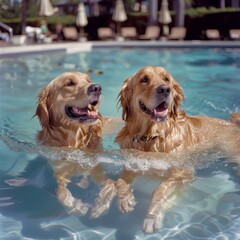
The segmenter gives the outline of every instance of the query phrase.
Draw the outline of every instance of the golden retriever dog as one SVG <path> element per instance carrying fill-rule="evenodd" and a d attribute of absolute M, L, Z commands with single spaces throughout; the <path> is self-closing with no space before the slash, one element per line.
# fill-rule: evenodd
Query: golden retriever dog
<path fill-rule="evenodd" d="M 229 154 L 239 156 L 240 150 L 240 129 L 233 123 L 218 119 L 202 116 L 187 116 L 185 112 L 180 110 L 180 105 L 184 98 L 183 90 L 179 84 L 164 68 L 157 66 L 146 66 L 141 69 L 131 77 L 125 80 L 119 94 L 119 102 L 122 108 L 122 118 L 125 122 L 125 124 L 116 137 L 115 141 L 120 145 L 121 149 L 135 149 L 146 152 L 158 152 L 168 155 L 173 154 L 178 154 L 217 148 Z M 167 199 L 176 189 L 178 185 L 193 179 L 193 172 L 187 169 L 175 167 L 168 170 L 165 181 L 154 191 L 146 217 L 143 224 L 143 230 L 147 233 L 151 233 L 156 229 L 160 229 L 162 221 L 164 205 Z M 125 171 L 121 177 L 129 183 L 133 181 L 134 175 L 129 171 Z M 233 121 L 239 117 L 239 113 L 231 116 Z"/>
<path fill-rule="evenodd" d="M 83 73 L 77 72 L 66 72 L 57 77 L 53 80 L 44 88 L 40 92 L 35 115 L 39 118 L 42 128 L 37 136 L 38 142 L 44 145 L 56 147 L 80 148 L 84 150 L 88 153 L 100 151 L 102 147 L 101 142 L 103 125 L 104 121 L 102 116 L 98 110 L 101 98 L 101 86 L 97 84 L 93 84 L 89 76 Z M 101 194 L 98 198 L 97 204 L 93 210 L 93 218 L 103 213 L 108 203 L 103 196 L 107 195 L 112 198 L 117 194 L 119 202 L 120 210 L 125 211 L 131 211 L 132 207 L 130 204 L 134 199 L 131 191 L 126 183 L 122 181 L 113 181 L 109 179 L 103 174 L 103 170 L 100 164 L 91 169 L 85 169 L 76 162 L 65 159 L 59 161 L 54 161 L 53 166 L 58 185 L 57 190 L 57 196 L 61 203 L 71 212 L 76 214 L 83 215 L 87 213 L 89 207 L 79 199 L 74 198 L 68 189 L 67 186 L 70 181 L 71 177 L 80 173 L 90 174 L 95 182 L 103 184 Z M 83 188 L 87 186 L 87 178 L 85 178 L 78 184 Z M 129 196 L 130 202 L 126 206 L 125 193 Z M 97 210 L 101 205 L 101 213 Z M 125 205 L 125 209 L 120 207 Z"/>

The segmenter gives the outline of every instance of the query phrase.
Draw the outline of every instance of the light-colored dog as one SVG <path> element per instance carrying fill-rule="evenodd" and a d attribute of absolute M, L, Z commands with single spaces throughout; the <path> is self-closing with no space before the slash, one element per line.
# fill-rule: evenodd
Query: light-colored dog
<path fill-rule="evenodd" d="M 102 149 L 101 139 L 104 121 L 102 116 L 98 110 L 101 98 L 101 86 L 97 84 L 93 84 L 89 76 L 83 73 L 77 72 L 66 72 L 57 77 L 49 83 L 46 87 L 42 89 L 39 95 L 39 99 L 37 105 L 36 113 L 42 126 L 41 130 L 38 134 L 37 138 L 39 143 L 49 146 L 71 148 L 79 148 L 90 154 L 95 154 Z M 117 194 L 118 196 L 120 211 L 129 211 L 133 210 L 134 200 L 131 189 L 123 180 L 114 181 L 106 177 L 100 164 L 93 168 L 89 169 L 84 169 L 79 163 L 65 159 L 60 161 L 54 161 L 53 166 L 57 182 L 57 196 L 60 201 L 70 212 L 81 215 L 86 214 L 88 210 L 88 205 L 83 203 L 81 199 L 77 199 L 73 197 L 67 186 L 72 176 L 82 173 L 91 175 L 94 181 L 99 184 L 103 184 L 101 192 L 97 199 L 95 208 L 93 208 L 92 217 L 97 217 L 103 213 L 108 207 L 109 202 L 105 199 L 112 198 Z M 83 187 L 87 185 L 86 178 L 78 185 Z M 128 195 L 130 202 L 125 202 L 125 195 Z M 124 209 L 122 206 L 126 206 Z"/>
<path fill-rule="evenodd" d="M 116 138 L 116 141 L 122 149 L 135 149 L 146 152 L 157 152 L 167 154 L 189 153 L 209 149 L 217 148 L 228 154 L 239 156 L 240 150 L 240 130 L 235 124 L 219 119 L 201 116 L 187 116 L 186 113 L 180 110 L 180 105 L 184 97 L 183 91 L 179 84 L 164 68 L 156 66 L 146 66 L 141 69 L 131 77 L 124 81 L 118 98 L 122 108 L 122 117 L 125 122 L 125 126 L 121 129 Z M 167 171 L 165 181 L 154 191 L 148 211 L 143 225 L 143 229 L 146 233 L 150 233 L 161 227 L 164 205 L 168 197 L 175 191 L 176 187 L 193 178 L 193 173 L 187 169 L 175 167 Z M 130 171 L 126 171 L 121 178 L 129 182 L 133 181 L 134 175 Z"/>

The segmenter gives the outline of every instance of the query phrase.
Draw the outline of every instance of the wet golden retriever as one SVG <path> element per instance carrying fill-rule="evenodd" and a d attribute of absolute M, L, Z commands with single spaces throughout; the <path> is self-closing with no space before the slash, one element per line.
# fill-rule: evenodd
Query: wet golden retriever
<path fill-rule="evenodd" d="M 37 105 L 36 114 L 42 126 L 41 130 L 38 134 L 37 138 L 40 143 L 48 146 L 61 147 L 80 148 L 89 152 L 95 152 L 101 150 L 102 146 L 101 143 L 103 124 L 103 118 L 98 109 L 100 103 L 102 90 L 100 85 L 92 83 L 90 77 L 84 73 L 76 72 L 66 72 L 57 77 L 49 83 L 46 87 L 42 89 L 39 95 L 39 99 Z M 57 189 L 57 195 L 59 200 L 70 212 L 81 215 L 87 214 L 88 206 L 79 199 L 74 198 L 68 189 L 67 186 L 70 181 L 71 177 L 80 173 L 89 173 L 98 184 L 103 183 L 101 194 L 96 202 L 96 205 L 92 212 L 92 217 L 97 217 L 103 213 L 108 203 L 103 196 L 108 195 L 113 198 L 117 193 L 121 211 L 130 211 L 134 208 L 130 205 L 135 202 L 132 193 L 127 184 L 121 180 L 115 182 L 108 178 L 103 174 L 103 170 L 100 164 L 91 169 L 84 169 L 79 163 L 66 159 L 59 161 L 54 161 L 53 165 L 58 186 Z M 86 177 L 78 185 L 83 187 L 87 186 Z M 129 196 L 129 201 L 126 205 L 125 195 Z"/>
<path fill-rule="evenodd" d="M 146 152 L 157 152 L 169 154 L 182 153 L 197 151 L 204 149 L 220 148 L 222 151 L 239 156 L 240 150 L 240 129 L 233 123 L 218 119 L 201 116 L 187 116 L 185 112 L 181 111 L 180 105 L 184 97 L 183 90 L 179 84 L 164 68 L 156 66 L 146 66 L 141 69 L 131 77 L 125 80 L 119 94 L 119 99 L 122 109 L 122 117 L 125 122 L 125 124 L 116 137 L 116 141 L 122 149 L 135 149 Z M 154 191 L 148 211 L 143 225 L 143 229 L 146 233 L 150 233 L 161 227 L 164 205 L 169 195 L 173 193 L 178 185 L 193 179 L 193 173 L 187 169 L 175 167 L 169 170 L 166 175 L 166 180 Z M 126 171 L 121 177 L 129 182 L 133 180 L 134 176 L 131 177 L 132 173 Z"/>

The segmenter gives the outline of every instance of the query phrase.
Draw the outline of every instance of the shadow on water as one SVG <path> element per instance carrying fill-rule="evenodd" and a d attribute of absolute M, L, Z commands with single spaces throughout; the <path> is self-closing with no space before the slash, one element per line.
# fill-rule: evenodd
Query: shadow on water
<path fill-rule="evenodd" d="M 0 210 L 3 215 L 20 221 L 22 225 L 22 234 L 26 237 L 37 238 L 42 239 L 53 238 L 57 239 L 64 236 L 68 237 L 64 231 L 65 230 L 57 229 L 54 231 L 45 231 L 41 228 L 41 224 L 45 221 L 51 221 L 57 218 L 60 218 L 64 216 L 64 209 L 55 197 L 55 191 L 56 185 L 52 170 L 48 160 L 40 156 L 28 162 L 29 163 L 22 173 L 17 176 L 13 176 L 8 174 L 1 174 L 0 185 L 1 183 L 1 195 Z"/>
<path fill-rule="evenodd" d="M 165 171 L 172 166 L 179 166 L 179 159 L 165 159 L 157 155 L 153 157 L 147 155 L 143 157 L 138 153 L 120 151 L 114 148 L 106 150 L 96 155 L 92 155 L 76 149 L 68 151 L 57 148 L 48 148 L 36 145 L 29 133 L 18 131 L 17 123 L 7 120 L 8 124 L 2 123 L 0 134 L 1 145 L 5 145 L 1 155 L 10 159 L 9 167 L 1 168 L 0 177 L 0 211 L 3 216 L 21 222 L 21 232 L 22 236 L 34 239 L 83 239 L 114 239 L 118 240 L 145 239 L 211 239 L 222 234 L 236 240 L 239 233 L 240 220 L 235 212 L 240 210 L 239 198 L 240 188 L 238 178 L 238 165 L 234 163 L 227 163 L 227 157 L 214 151 L 197 154 L 183 162 L 183 166 L 196 170 L 196 179 L 177 191 L 170 202 L 171 207 L 166 213 L 163 223 L 163 228 L 151 235 L 144 235 L 142 231 L 142 224 L 148 208 L 153 190 L 161 183 L 162 178 L 156 179 L 148 178 L 148 172 L 154 170 L 160 172 L 159 177 L 163 176 Z M 139 171 L 141 173 L 132 186 L 137 203 L 133 212 L 125 214 L 120 213 L 117 200 L 115 197 L 109 210 L 105 215 L 95 219 L 90 219 L 90 211 L 84 216 L 75 215 L 69 212 L 62 204 L 56 195 L 57 183 L 55 176 L 54 164 L 64 159 L 92 169 L 97 163 L 102 163 L 106 175 L 116 180 L 125 167 L 135 173 Z M 87 189 L 79 187 L 79 183 L 83 177 L 80 171 L 71 177 L 68 187 L 73 196 L 92 206 L 101 187 L 91 179 Z M 6 151 L 11 152 L 12 159 L 8 154 L 3 155 Z"/>
<path fill-rule="evenodd" d="M 20 221 L 22 226 L 21 234 L 25 237 L 29 237 L 35 239 L 56 239 L 69 238 L 71 235 L 64 224 L 53 224 L 51 227 L 51 223 L 55 221 L 61 221 L 68 217 L 67 211 L 58 200 L 56 196 L 56 189 L 57 185 L 53 170 L 50 161 L 42 156 L 38 156 L 37 158 L 30 160 L 24 171 L 15 176 L 8 174 L 1 173 L 0 184 L 1 191 L 0 204 L 0 211 L 2 215 Z M 95 220 L 89 218 L 89 214 L 83 217 L 79 217 L 79 224 L 85 225 L 85 229 L 91 229 L 93 235 L 94 232 L 101 227 L 115 229 L 115 235 L 116 239 L 132 239 L 141 225 L 144 214 L 139 204 L 136 208 L 136 212 L 138 213 L 138 218 L 135 213 L 125 214 L 121 214 L 118 209 L 116 200 L 113 201 L 111 210 L 106 215 Z M 80 189 L 76 184 L 79 180 L 80 176 L 73 176 L 72 181 L 68 186 L 69 190 L 73 193 L 74 197 L 79 198 L 92 205 L 99 190 L 99 186 L 91 182 L 87 190 Z M 47 224 L 48 222 L 50 227 L 43 228 L 43 224 Z M 98 239 L 99 234 L 95 234 L 95 239 Z M 86 234 L 82 233 L 87 236 L 91 233 Z M 128 225 L 132 222 L 131 227 Z M 81 237 L 81 232 L 79 234 Z"/>
<path fill-rule="evenodd" d="M 202 209 L 196 209 L 190 206 L 189 209 L 180 211 L 181 206 L 195 204 L 195 201 L 205 201 L 208 206 L 207 199 L 213 186 L 220 178 L 212 182 L 207 180 L 204 184 L 209 183 L 209 190 L 201 189 L 196 182 L 202 179 L 214 179 L 219 173 L 223 174 L 230 175 L 230 182 L 238 182 L 237 168 L 237 164 L 227 164 L 224 158 L 214 161 L 210 164 L 201 166 L 196 172 L 197 180 L 194 184 L 190 184 L 190 190 L 188 190 L 189 185 L 176 194 L 180 196 L 180 203 L 177 201 L 175 208 L 169 211 L 165 217 L 163 230 L 154 235 L 145 236 L 141 231 L 141 227 L 150 201 L 151 193 L 162 180 L 151 180 L 144 176 L 137 179 L 133 186 L 134 193 L 137 203 L 133 212 L 126 214 L 120 214 L 116 198 L 111 205 L 110 210 L 107 214 L 97 219 L 90 219 L 89 213 L 84 217 L 75 216 L 79 225 L 73 229 L 63 222 L 71 216 L 58 200 L 56 196 L 56 180 L 54 176 L 54 170 L 52 167 L 52 161 L 58 161 L 65 153 L 72 157 L 74 161 L 83 160 L 83 153 L 74 151 L 72 152 L 56 151 L 54 148 L 52 153 L 45 153 L 48 157 L 40 155 L 33 159 L 29 160 L 24 170 L 14 176 L 9 173 L 1 173 L 1 195 L 0 210 L 3 215 L 17 220 L 21 222 L 22 226 L 21 234 L 26 237 L 37 239 L 59 239 L 63 238 L 70 239 L 72 234 L 89 239 L 102 239 L 108 235 L 110 239 L 125 240 L 136 239 L 136 235 L 140 239 L 156 239 L 150 237 L 156 236 L 157 240 L 160 236 L 166 236 L 166 231 L 172 231 L 171 229 L 179 228 L 177 235 L 180 239 L 185 236 L 189 240 L 187 231 L 193 231 L 193 236 L 210 236 L 209 230 L 204 230 L 206 226 L 205 222 L 199 223 L 199 221 L 205 221 L 209 224 L 215 224 L 218 229 L 217 233 L 221 232 L 223 226 L 221 221 L 225 221 L 227 225 L 231 224 L 232 219 L 215 215 L 207 207 L 205 211 Z M 77 175 L 72 177 L 71 181 L 67 188 L 73 193 L 74 197 L 79 198 L 91 205 L 93 204 L 100 187 L 91 181 L 87 189 L 80 189 L 77 184 L 81 178 L 81 172 Z M 124 164 L 121 162 L 114 166 L 114 162 L 116 158 L 116 152 L 120 155 L 120 151 L 111 151 L 104 154 L 104 159 L 99 155 L 99 160 L 105 165 L 107 174 L 113 178 L 117 178 Z M 181 229 L 180 223 L 189 225 L 184 218 L 184 214 L 190 214 L 183 211 L 192 212 L 192 218 L 196 223 L 186 229 Z M 133 166 L 135 172 L 137 167 L 146 172 L 151 165 L 147 166 L 146 162 L 142 165 L 136 165 L 133 159 L 129 159 L 130 163 L 126 166 Z M 24 144 L 12 141 L 7 141 L 11 148 L 24 150 Z M 227 195 L 231 197 L 228 193 L 223 193 L 218 207 L 228 203 Z M 32 148 L 27 147 L 27 152 L 38 152 L 41 148 L 31 146 Z M 230 183 L 228 178 L 226 188 L 234 189 L 231 183 Z M 212 193 L 220 191 L 217 187 Z M 191 192 L 197 194 L 193 199 Z M 188 199 L 185 203 L 181 203 L 184 199 Z M 88 158 L 84 159 L 91 165 Z M 49 160 L 49 156 L 55 157 Z M 234 207 L 240 208 L 239 204 Z M 208 220 L 204 220 L 207 216 Z"/>
<path fill-rule="evenodd" d="M 168 240 L 189 239 L 199 240 L 212 239 L 227 239 L 231 240 L 240 239 L 240 202 L 239 167 L 236 163 L 228 163 L 228 157 L 214 151 L 196 155 L 185 163 L 188 168 L 195 169 L 195 180 L 178 190 L 169 201 L 170 208 L 166 212 L 163 222 L 163 227 L 155 233 L 150 235 L 144 235 L 141 229 L 150 201 L 152 192 L 162 179 L 153 180 L 147 177 L 146 173 L 152 169 L 164 171 L 172 165 L 179 166 L 177 159 L 172 161 L 158 157 L 154 160 L 149 157 L 142 157 L 123 152 L 111 145 L 114 140 L 114 136 L 105 142 L 105 151 L 94 158 L 79 150 L 67 151 L 36 146 L 35 135 L 40 126 L 31 120 L 34 110 L 34 104 L 38 90 L 50 80 L 63 71 L 84 71 L 88 68 L 102 70 L 105 74 L 98 76 L 92 73 L 93 80 L 104 85 L 103 108 L 103 115 L 115 116 L 120 114 L 114 112 L 115 106 L 109 99 L 113 99 L 117 96 L 121 81 L 146 64 L 147 56 L 150 65 L 164 65 L 174 76 L 180 80 L 186 92 L 187 110 L 194 115 L 210 115 L 227 119 L 232 112 L 239 111 L 238 74 L 239 68 L 239 49 L 223 50 L 221 55 L 216 54 L 220 49 L 202 51 L 198 50 L 188 49 L 185 56 L 183 49 L 165 50 L 154 49 L 146 51 L 140 48 L 136 54 L 128 49 L 122 51 L 111 49 L 95 52 L 64 55 L 58 54 L 50 57 L 46 55 L 32 58 L 4 59 L 0 61 L 1 83 L 1 107 L 0 116 L 8 116 L 0 121 L 0 157 L 1 161 L 0 176 L 0 239 L 14 240 L 27 238 L 36 239 L 72 239 L 105 240 L 160 239 Z M 138 170 L 144 174 L 136 179 L 132 186 L 137 203 L 133 212 L 127 214 L 123 214 L 119 212 L 117 199 L 115 197 L 108 213 L 97 219 L 90 219 L 89 212 L 84 216 L 75 215 L 67 211 L 56 195 L 57 185 L 53 164 L 66 157 L 73 162 L 92 168 L 97 162 L 104 165 L 105 172 L 109 177 L 117 179 L 124 166 L 134 172 Z M 82 176 L 80 171 L 72 177 L 68 185 L 69 190 L 75 198 L 80 198 L 91 206 L 101 187 L 91 180 L 88 187 L 84 189 L 79 187 Z M 145 58 L 138 58 L 143 54 Z M 118 68 L 115 64 L 123 66 Z"/>

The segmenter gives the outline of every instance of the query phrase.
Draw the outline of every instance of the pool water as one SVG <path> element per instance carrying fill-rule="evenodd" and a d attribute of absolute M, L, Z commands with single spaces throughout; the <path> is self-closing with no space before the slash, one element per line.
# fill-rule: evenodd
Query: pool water
<path fill-rule="evenodd" d="M 104 239 L 109 240 L 152 239 L 208 239 L 229 240 L 240 239 L 240 200 L 239 167 L 236 163 L 230 163 L 228 157 L 217 152 L 205 153 L 199 158 L 205 159 L 196 166 L 196 179 L 177 192 L 169 201 L 171 206 L 166 212 L 161 229 L 150 235 L 145 235 L 142 231 L 142 223 L 148 207 L 153 189 L 159 184 L 161 180 L 151 180 L 146 177 L 140 177 L 133 183 L 133 189 L 137 202 L 133 213 L 123 214 L 119 212 L 116 199 L 112 204 L 108 213 L 96 220 L 90 219 L 89 215 L 82 217 L 68 213 L 58 200 L 56 196 L 56 181 L 50 161 L 56 161 L 66 155 L 73 161 L 85 162 L 91 166 L 91 159 L 79 150 L 68 152 L 57 149 L 44 148 L 36 144 L 35 136 L 40 127 L 37 118 L 32 118 L 35 112 L 37 96 L 41 88 L 62 72 L 71 71 L 78 71 L 85 72 L 87 68 L 92 70 L 90 74 L 92 81 L 103 86 L 103 95 L 100 110 L 104 116 L 119 117 L 121 113 L 117 106 L 117 96 L 123 81 L 142 67 L 148 65 L 157 65 L 165 67 L 182 86 L 185 94 L 185 99 L 183 107 L 189 115 L 205 115 L 225 119 L 229 119 L 231 112 L 240 112 L 240 49 L 223 49 L 218 48 L 206 49 L 162 49 L 152 48 L 140 49 L 114 49 L 95 49 L 91 51 L 71 54 L 58 53 L 41 55 L 32 55 L 4 58 L 0 59 L 0 239 L 6 240 L 29 239 Z M 130 168 L 139 168 L 146 171 L 150 168 L 164 169 L 168 165 L 161 159 L 153 166 L 150 160 L 146 159 L 130 157 L 126 159 L 114 142 L 117 131 L 103 138 L 105 152 L 97 157 L 105 166 L 106 174 L 116 178 L 126 161 Z M 77 185 L 80 176 L 74 176 L 68 187 L 75 197 L 81 197 L 84 201 L 92 203 L 100 187 L 92 182 L 87 190 L 80 189 Z M 100 70 L 103 74 L 97 74 Z"/>

